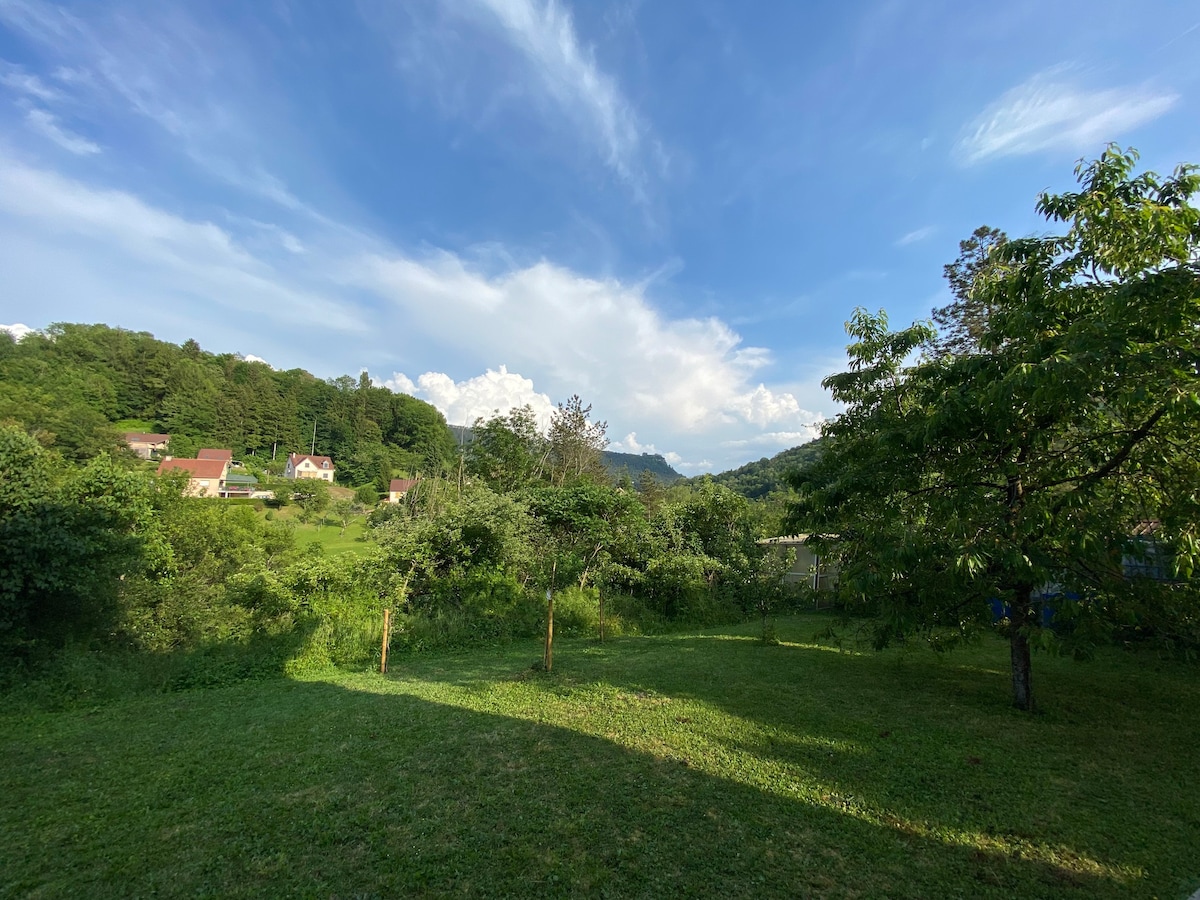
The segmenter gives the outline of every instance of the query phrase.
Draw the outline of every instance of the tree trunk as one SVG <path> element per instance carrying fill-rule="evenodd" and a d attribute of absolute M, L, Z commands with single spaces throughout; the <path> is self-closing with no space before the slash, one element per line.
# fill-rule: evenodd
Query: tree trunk
<path fill-rule="evenodd" d="M 1035 705 L 1032 684 L 1032 675 L 1031 652 L 1028 637 L 1028 627 L 1033 623 L 1034 611 L 1028 599 L 1033 589 L 1028 586 L 1022 586 L 1015 592 L 1012 604 L 1010 618 L 1010 650 L 1013 705 L 1019 709 L 1029 712 L 1035 711 Z"/>

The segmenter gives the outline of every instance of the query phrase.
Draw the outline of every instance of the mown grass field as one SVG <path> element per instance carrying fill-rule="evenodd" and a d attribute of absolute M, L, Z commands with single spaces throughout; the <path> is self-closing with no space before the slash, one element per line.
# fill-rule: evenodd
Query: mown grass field
<path fill-rule="evenodd" d="M 276 680 L 212 690 L 135 698 L 101 708 L 0 719 L 0 895 L 17 897 L 254 896 L 970 897 L 1187 897 L 1200 886 L 1200 675 L 1195 666 L 1113 651 L 1088 664 L 1038 657 L 1034 680 L 1044 712 L 1032 717 L 1009 709 L 1005 646 L 996 640 L 943 658 L 922 652 L 844 653 L 813 640 L 822 617 L 781 620 L 778 646 L 762 645 L 751 626 L 697 634 L 559 644 L 553 675 L 533 672 L 538 646 L 397 659 L 390 675 L 334 673 L 304 681 Z"/>

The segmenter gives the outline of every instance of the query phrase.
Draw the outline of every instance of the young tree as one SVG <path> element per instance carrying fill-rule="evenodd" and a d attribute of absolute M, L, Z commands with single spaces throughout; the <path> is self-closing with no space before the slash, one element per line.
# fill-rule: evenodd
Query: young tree
<path fill-rule="evenodd" d="M 302 517 L 306 522 L 316 517 L 320 526 L 325 511 L 330 505 L 330 493 L 328 484 L 323 480 L 315 478 L 307 478 L 294 480 L 295 500 L 302 510 Z"/>
<path fill-rule="evenodd" d="M 541 477 L 546 457 L 546 440 L 538 431 L 536 417 L 532 407 L 527 404 L 510 410 L 507 415 L 500 415 L 498 411 L 486 422 L 481 418 L 475 421 L 472 440 L 466 451 L 468 471 L 496 490 L 505 491 L 513 490 Z"/>
<path fill-rule="evenodd" d="M 1068 225 L 1066 234 L 1009 241 L 992 251 L 997 264 L 973 289 L 988 314 L 974 353 L 906 361 L 933 334 L 925 324 L 890 333 L 885 316 L 858 310 L 848 325 L 850 369 L 823 382 L 847 410 L 824 429 L 830 444 L 818 465 L 793 481 L 801 496 L 792 510 L 791 528 L 818 533 L 817 547 L 842 559 L 841 583 L 851 598 L 880 604 L 879 644 L 918 628 L 959 627 L 986 617 L 990 599 L 1007 603 L 1014 705 L 1033 710 L 1030 644 L 1044 639 L 1034 595 L 1052 583 L 1094 599 L 1080 603 L 1059 599 L 1059 614 L 1094 619 L 1112 612 L 1128 596 L 1121 561 L 1140 552 L 1137 532 L 1156 519 L 1158 542 L 1170 549 L 1177 574 L 1189 577 L 1200 555 L 1200 478 L 1195 439 L 1200 413 L 1200 212 L 1188 202 L 1200 186 L 1195 167 L 1181 167 L 1169 178 L 1131 174 L 1136 156 L 1110 147 L 1098 160 L 1076 168 L 1081 191 L 1040 197 L 1038 211 Z"/>
<path fill-rule="evenodd" d="M 586 477 L 599 481 L 607 481 L 607 473 L 603 463 L 602 453 L 609 443 L 606 436 L 607 421 L 592 422 L 590 418 L 592 410 L 591 404 L 584 406 L 579 395 L 572 395 L 565 404 L 560 403 L 553 415 L 548 437 L 551 482 L 560 486 L 569 481 Z"/>

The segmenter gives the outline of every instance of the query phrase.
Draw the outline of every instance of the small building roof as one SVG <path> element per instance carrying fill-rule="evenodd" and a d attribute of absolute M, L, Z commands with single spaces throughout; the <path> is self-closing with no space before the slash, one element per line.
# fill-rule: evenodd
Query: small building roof
<path fill-rule="evenodd" d="M 173 471 L 187 471 L 192 478 L 211 478 L 220 479 L 226 469 L 223 460 L 173 458 L 161 462 L 157 470 L 158 474 Z"/>
<path fill-rule="evenodd" d="M 293 467 L 298 467 L 305 459 L 310 461 L 319 468 L 334 468 L 331 458 L 327 456 L 308 455 L 293 453 L 289 455 L 289 461 Z M 329 466 L 323 466 L 325 462 Z"/>
<path fill-rule="evenodd" d="M 776 546 L 786 547 L 803 546 L 811 538 L 815 535 L 805 533 L 801 534 L 772 537 L 761 539 L 757 541 L 757 545 L 768 546 Z M 826 535 L 823 537 L 832 538 L 837 538 L 837 535 Z"/>
<path fill-rule="evenodd" d="M 170 438 L 170 434 L 165 434 L 134 432 L 126 432 L 121 435 L 126 442 L 157 443 L 162 443 L 169 442 Z"/>
<path fill-rule="evenodd" d="M 232 451 L 227 449 L 200 449 L 197 454 L 197 458 L 203 460 L 222 460 L 227 462 L 232 461 Z"/>
<path fill-rule="evenodd" d="M 236 485 L 243 485 L 250 486 L 258 484 L 258 480 L 255 476 L 247 474 L 231 474 L 226 477 L 225 481 L 227 486 Z"/>
<path fill-rule="evenodd" d="M 389 493 L 406 492 L 414 487 L 418 481 L 417 479 L 391 479 L 389 487 Z"/>

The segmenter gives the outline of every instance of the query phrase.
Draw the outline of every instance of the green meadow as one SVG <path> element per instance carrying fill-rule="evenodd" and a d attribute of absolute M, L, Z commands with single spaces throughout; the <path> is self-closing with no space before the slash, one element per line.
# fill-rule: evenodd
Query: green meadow
<path fill-rule="evenodd" d="M 1034 665 L 1043 712 L 1034 716 L 1011 709 L 1006 644 L 992 639 L 945 656 L 904 648 L 878 653 L 838 648 L 815 638 L 829 620 L 806 615 L 778 622 L 778 645 L 763 644 L 750 626 L 666 636 L 559 642 L 552 674 L 534 671 L 539 645 L 396 658 L 389 674 L 334 672 L 303 680 L 266 680 L 216 689 L 140 696 L 93 708 L 0 718 L 0 897 L 253 896 L 374 897 L 404 896 L 1051 897 L 1186 897 L 1200 886 L 1200 684 L 1194 664 L 1109 649 L 1089 664 L 1039 656 Z"/>

